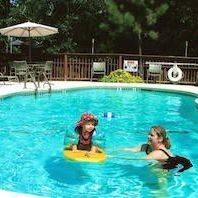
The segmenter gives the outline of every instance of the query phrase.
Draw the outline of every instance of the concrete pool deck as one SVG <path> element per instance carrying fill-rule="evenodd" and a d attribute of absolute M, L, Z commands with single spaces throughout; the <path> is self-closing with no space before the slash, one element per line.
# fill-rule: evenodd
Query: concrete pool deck
<path fill-rule="evenodd" d="M 52 91 L 55 90 L 73 89 L 80 88 L 99 88 L 104 87 L 111 88 L 132 88 L 154 90 L 174 92 L 178 92 L 186 94 L 193 95 L 198 97 L 198 86 L 187 85 L 183 85 L 163 84 L 156 84 L 136 83 L 105 83 L 99 82 L 79 81 L 51 81 L 50 84 L 51 82 Z M 5 86 L 1 81 L 0 83 L 0 97 L 5 97 L 9 95 L 14 95 L 18 93 L 33 92 L 35 91 L 34 84 L 30 82 L 28 84 L 27 82 L 27 87 L 28 88 L 24 89 L 24 84 L 22 83 L 6 82 Z M 37 92 L 48 91 L 49 88 L 47 84 L 43 85 L 42 82 L 40 87 Z"/>
<path fill-rule="evenodd" d="M 77 81 L 51 81 L 52 89 L 52 91 L 55 90 L 75 89 L 80 88 L 101 88 L 103 87 L 110 88 L 112 87 L 120 89 L 121 88 L 131 88 L 135 90 L 138 89 L 157 90 L 161 91 L 176 92 L 182 93 L 195 96 L 198 98 L 198 86 L 184 85 L 162 84 L 156 84 L 134 83 L 129 84 L 123 83 L 103 83 L 99 82 Z M 30 92 L 34 93 L 35 89 L 33 83 L 29 82 L 26 89 L 24 89 L 24 83 L 6 82 L 5 86 L 3 83 L 4 82 L 0 82 L 0 98 L 6 98 L 7 96 L 11 96 L 19 93 L 23 93 Z M 0 197 L 8 198 L 23 197 L 21 198 L 30 197 L 28 198 L 35 197 L 39 197 L 33 195 L 17 193 L 8 191 L 0 190 Z M 41 88 L 39 88 L 38 92 L 43 91 L 48 91 L 48 87 L 47 83 L 43 88 L 43 84 L 41 82 Z M 198 99 L 196 99 L 197 103 L 198 106 Z"/>

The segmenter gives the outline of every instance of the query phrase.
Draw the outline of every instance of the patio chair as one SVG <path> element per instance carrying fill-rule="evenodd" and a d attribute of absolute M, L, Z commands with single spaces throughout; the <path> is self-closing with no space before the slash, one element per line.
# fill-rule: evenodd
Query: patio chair
<path fill-rule="evenodd" d="M 162 65 L 160 64 L 149 64 L 149 68 L 147 70 L 147 82 L 148 84 L 149 77 L 153 77 L 154 82 L 156 82 L 156 77 L 160 78 L 159 79 L 159 81 L 161 81 L 162 71 Z"/>
<path fill-rule="evenodd" d="M 91 81 L 92 81 L 95 74 L 99 75 L 103 75 L 103 77 L 106 73 L 106 63 L 104 62 L 93 62 L 93 64 L 91 70 Z"/>
<path fill-rule="evenodd" d="M 17 76 L 13 75 L 6 75 L 1 72 L 0 73 L 0 79 L 2 80 L 4 85 L 5 85 L 5 81 L 10 81 L 19 82 L 19 80 Z"/>
<path fill-rule="evenodd" d="M 44 72 L 46 76 L 48 79 L 48 80 L 51 79 L 52 75 L 52 73 L 53 61 L 46 61 L 44 69 Z"/>
<path fill-rule="evenodd" d="M 13 61 L 9 61 L 8 63 L 9 67 L 9 72 L 11 76 L 15 76 L 15 72 L 16 74 L 15 70 L 15 66 L 13 65 Z"/>
<path fill-rule="evenodd" d="M 45 61 L 47 62 L 43 63 L 34 64 L 34 71 L 35 71 L 39 81 L 46 80 L 47 77 L 47 80 L 51 79 L 52 73 L 53 61 Z"/>
<path fill-rule="evenodd" d="M 23 61 L 13 61 L 12 66 L 12 73 L 13 71 L 15 72 L 15 76 L 19 76 L 18 77 L 20 81 L 22 80 L 26 80 L 24 79 L 27 78 L 28 70 L 28 66 L 26 61 L 25 60 Z"/>

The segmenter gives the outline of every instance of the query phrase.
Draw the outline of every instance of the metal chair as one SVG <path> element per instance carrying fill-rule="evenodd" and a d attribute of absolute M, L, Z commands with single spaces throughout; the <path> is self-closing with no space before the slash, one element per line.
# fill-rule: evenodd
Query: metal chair
<path fill-rule="evenodd" d="M 28 66 L 26 61 L 25 60 L 23 61 L 13 61 L 12 71 L 13 69 L 15 73 L 15 76 L 18 76 L 19 80 L 26 80 L 28 73 Z"/>
<path fill-rule="evenodd" d="M 53 61 L 46 61 L 44 69 L 44 72 L 46 76 L 48 79 L 49 81 L 51 79 L 52 75 L 52 73 Z"/>
<path fill-rule="evenodd" d="M 159 81 L 161 81 L 162 71 L 162 65 L 160 64 L 149 64 L 149 68 L 147 70 L 147 82 L 148 84 L 149 77 L 154 77 L 154 82 L 156 82 L 156 77 L 160 78 L 159 79 Z"/>
<path fill-rule="evenodd" d="M 19 80 L 17 76 L 15 75 L 5 75 L 4 73 L 0 72 L 0 78 L 3 82 L 4 86 L 5 84 L 5 82 L 6 78 L 8 82 L 9 81 L 19 82 Z M 4 69 L 6 72 L 6 68 L 5 70 L 6 66 Z"/>
<path fill-rule="evenodd" d="M 106 73 L 106 63 L 104 62 L 93 62 L 92 68 L 91 71 L 91 82 L 93 80 L 93 76 L 96 74 L 103 75 L 103 77 Z"/>

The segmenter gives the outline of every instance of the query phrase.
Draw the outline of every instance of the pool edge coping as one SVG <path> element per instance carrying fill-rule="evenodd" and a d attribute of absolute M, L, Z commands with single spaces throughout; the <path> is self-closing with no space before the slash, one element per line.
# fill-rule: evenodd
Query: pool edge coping
<path fill-rule="evenodd" d="M 50 93 L 71 90 L 75 90 L 87 88 L 93 89 L 96 88 L 113 88 L 117 89 L 121 88 L 126 89 L 133 89 L 135 88 L 143 90 L 159 91 L 164 92 L 178 93 L 188 95 L 195 96 L 198 100 L 198 87 L 186 85 L 177 85 L 167 84 L 169 85 L 163 84 L 156 84 L 136 83 L 132 83 L 128 84 L 124 83 L 105 83 L 95 82 L 91 82 L 84 84 L 84 80 L 83 82 L 78 81 L 77 85 L 73 85 L 72 86 L 72 81 L 65 81 L 70 84 L 69 87 L 65 86 L 60 88 L 61 87 L 54 87 L 51 91 Z M 9 97 L 13 97 L 17 95 L 35 95 L 44 93 L 48 93 L 50 92 L 46 89 L 39 89 L 37 93 L 35 93 L 34 89 L 23 89 L 19 88 L 19 90 L 14 90 L 10 92 L 2 94 L 0 94 L 0 100 L 5 99 Z M 189 87 L 191 88 L 191 90 L 187 90 L 182 88 L 184 87 Z M 192 91 L 192 88 L 197 89 L 197 91 L 193 89 Z M 198 104 L 198 101 L 194 102 Z M 77 83 L 74 80 L 73 84 L 74 82 Z"/>

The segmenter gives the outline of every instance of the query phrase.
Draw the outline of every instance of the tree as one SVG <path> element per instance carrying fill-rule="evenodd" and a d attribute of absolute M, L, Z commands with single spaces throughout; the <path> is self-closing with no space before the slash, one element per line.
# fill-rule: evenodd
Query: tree
<path fill-rule="evenodd" d="M 57 27 L 59 29 L 59 33 L 55 35 L 33 39 L 33 51 L 37 50 L 38 54 L 42 53 L 73 52 L 91 52 L 91 39 L 95 37 L 96 45 L 96 52 L 102 52 L 137 53 L 142 54 L 142 50 L 145 54 L 184 55 L 185 41 L 189 41 L 189 51 L 190 55 L 197 55 L 198 45 L 197 34 L 198 36 L 198 9 L 196 0 L 141 0 L 51 0 L 0 0 L 0 28 L 24 22 L 28 20 L 39 23 Z M 7 42 L 7 37 L 0 35 L 0 40 L 1 50 L 4 49 Z"/>
<path fill-rule="evenodd" d="M 0 26 L 4 26 L 6 23 L 6 18 L 8 17 L 10 10 L 10 1 L 8 0 L 0 0 Z M 4 51 L 1 49 L 4 49 L 7 42 L 7 38 L 6 38 L 2 36 L 0 36 L 0 51 Z"/>
<path fill-rule="evenodd" d="M 167 13 L 160 20 L 158 24 L 158 27 L 160 31 L 160 35 L 159 44 L 161 53 L 167 55 L 176 55 L 183 56 L 185 52 L 185 41 L 189 41 L 189 51 L 188 55 L 193 56 L 191 55 L 197 56 L 198 36 L 198 19 L 197 21 L 198 16 L 198 12 L 197 1 L 195 0 L 191 0 L 187 1 L 183 0 L 173 0 L 169 1 L 169 9 Z"/>
<path fill-rule="evenodd" d="M 91 41 L 91 38 L 99 36 L 98 29 L 98 25 L 96 25 L 100 23 L 100 17 L 103 11 L 104 0 L 67 0 L 69 1 L 61 0 L 39 0 L 41 1 L 33 0 L 16 0 L 11 6 L 10 12 L 6 18 L 3 26 L 0 22 L 1 27 L 4 27 L 24 22 L 28 20 L 30 21 L 57 27 L 59 30 L 59 34 L 47 37 L 35 38 L 33 44 L 40 48 L 44 52 L 52 53 L 63 52 L 83 51 L 87 52 L 91 49 L 87 47 L 89 42 Z"/>
<path fill-rule="evenodd" d="M 106 0 L 107 9 L 108 11 L 107 22 L 103 22 L 101 25 L 102 28 L 107 30 L 114 29 L 115 32 L 116 30 L 116 34 L 120 33 L 121 34 L 125 32 L 130 30 L 134 35 L 136 35 L 138 42 L 138 47 L 139 55 L 142 55 L 142 42 L 143 38 L 150 37 L 148 38 L 154 39 L 154 40 L 158 38 L 158 32 L 155 27 L 160 17 L 164 15 L 168 9 L 168 7 L 169 7 L 167 3 L 159 3 L 159 1 L 155 0 L 129 0 L 125 1 L 117 0 Z"/>

